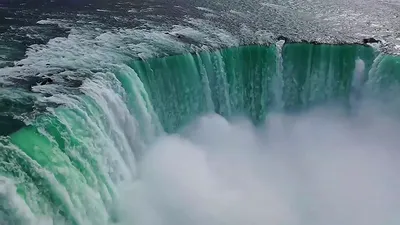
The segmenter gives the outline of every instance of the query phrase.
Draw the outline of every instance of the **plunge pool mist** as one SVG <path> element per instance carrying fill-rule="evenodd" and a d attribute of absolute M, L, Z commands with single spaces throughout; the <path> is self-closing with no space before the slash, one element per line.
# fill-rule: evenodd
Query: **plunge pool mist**
<path fill-rule="evenodd" d="M 255 127 L 245 118 L 239 118 L 229 121 L 216 114 L 202 116 L 176 134 L 161 137 L 150 148 L 139 165 L 140 179 L 123 190 L 121 212 L 122 224 L 149 225 L 219 225 L 223 224 L 238 225 L 248 224 L 311 225 L 362 225 L 395 224 L 399 223 L 400 195 L 400 182 L 398 175 L 400 164 L 399 139 L 397 133 L 400 128 L 399 119 L 381 111 L 378 103 L 371 100 L 361 103 L 358 113 L 351 116 L 336 107 L 322 106 L 305 113 L 294 115 L 273 112 L 260 127 Z"/>

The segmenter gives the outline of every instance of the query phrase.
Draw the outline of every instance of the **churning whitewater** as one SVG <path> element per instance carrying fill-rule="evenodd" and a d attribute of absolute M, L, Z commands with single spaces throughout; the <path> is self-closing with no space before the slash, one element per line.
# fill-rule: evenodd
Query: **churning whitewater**
<path fill-rule="evenodd" d="M 396 33 L 400 6 L 393 0 L 305 1 L 290 0 L 283 4 L 274 0 L 251 1 L 223 0 L 214 1 L 180 0 L 171 1 L 157 0 L 147 1 L 119 0 L 114 2 L 85 0 L 81 1 L 38 0 L 34 2 L 0 1 L 0 225 L 301 225 L 397 225 L 400 221 L 400 181 L 397 173 L 400 163 L 400 140 L 396 135 L 400 127 L 400 59 L 397 51 L 400 39 Z"/>

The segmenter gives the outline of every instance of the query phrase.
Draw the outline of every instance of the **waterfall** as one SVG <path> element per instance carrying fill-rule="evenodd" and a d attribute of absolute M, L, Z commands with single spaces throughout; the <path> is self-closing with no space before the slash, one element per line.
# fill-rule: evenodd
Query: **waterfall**
<path fill-rule="evenodd" d="M 382 54 L 377 55 L 372 48 L 358 45 L 314 45 L 302 43 L 286 43 L 280 42 L 275 45 L 267 46 L 256 45 L 195 52 L 158 58 L 125 59 L 113 66 L 91 74 L 81 85 L 77 94 L 58 93 L 41 99 L 45 103 L 56 103 L 61 106 L 47 110 L 24 127 L 0 141 L 0 194 L 0 202 L 7 202 L 7 216 L 0 216 L 0 223 L 33 224 L 38 221 L 52 221 L 56 224 L 89 225 L 103 225 L 119 221 L 113 209 L 118 200 L 125 196 L 119 196 L 120 187 L 139 178 L 141 174 L 137 164 L 156 139 L 163 135 L 176 132 L 204 114 L 216 113 L 228 119 L 238 116 L 246 116 L 256 125 L 263 123 L 268 113 L 275 110 L 293 113 L 332 101 L 336 102 L 347 101 L 357 58 L 363 60 L 369 79 L 368 84 L 383 90 L 393 88 L 397 83 L 400 66 L 398 57 Z M 92 62 L 95 67 L 108 64 Z M 113 61 L 117 61 L 116 57 L 109 56 Z M 94 69 L 87 63 L 87 69 Z"/>

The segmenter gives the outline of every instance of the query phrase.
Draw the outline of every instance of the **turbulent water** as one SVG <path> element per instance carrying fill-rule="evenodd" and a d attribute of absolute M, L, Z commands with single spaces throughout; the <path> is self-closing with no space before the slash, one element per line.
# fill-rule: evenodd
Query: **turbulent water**
<path fill-rule="evenodd" d="M 328 12 L 319 11 L 322 3 L 315 1 L 311 8 L 291 0 L 286 7 L 273 1 L 260 3 L 261 9 L 250 3 L 220 11 L 224 1 L 196 5 L 178 1 L 171 6 L 163 2 L 121 2 L 117 4 L 79 4 L 73 1 L 45 3 L 39 11 L 31 2 L 8 4 L 0 2 L 1 12 L 6 12 L 0 32 L 0 101 L 0 225 L 112 225 L 251 224 L 298 225 L 374 225 L 399 223 L 400 182 L 398 178 L 400 141 L 396 135 L 400 127 L 400 102 L 397 98 L 400 90 L 400 58 L 396 54 L 397 38 L 392 30 L 396 24 L 386 30 L 382 30 L 393 18 L 384 16 L 369 27 L 365 24 L 382 16 L 377 12 L 363 11 L 368 17 L 352 27 L 354 32 L 338 30 L 332 19 L 338 9 L 356 10 L 358 2 L 333 5 Z M 361 31 L 377 33 L 380 43 L 366 44 Z M 400 6 L 395 2 L 379 2 L 383 9 L 394 9 Z M 352 12 L 342 22 L 350 27 L 349 19 L 361 18 L 361 13 Z M 260 22 L 264 15 L 276 16 L 274 21 Z M 235 19 L 228 23 L 218 13 L 225 13 Z M 319 20 L 309 19 L 308 13 L 317 11 Z M 122 15 L 122 9 L 137 16 Z M 18 15 L 22 15 L 24 23 L 20 22 Z"/>

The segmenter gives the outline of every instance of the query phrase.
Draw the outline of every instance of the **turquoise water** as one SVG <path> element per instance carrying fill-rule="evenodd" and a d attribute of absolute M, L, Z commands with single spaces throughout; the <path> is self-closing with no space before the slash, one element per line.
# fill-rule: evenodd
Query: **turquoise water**
<path fill-rule="evenodd" d="M 372 96 L 383 96 L 387 93 L 397 93 L 400 73 L 400 57 L 381 54 L 373 48 L 359 45 L 344 45 L 278 44 L 274 46 L 246 46 L 142 60 L 131 60 L 106 72 L 100 72 L 84 81 L 81 87 L 82 95 L 63 95 L 56 100 L 66 104 L 56 108 L 51 109 L 23 128 L 0 140 L 0 176 L 1 224 L 45 224 L 87 225 L 118 224 L 121 216 L 114 210 L 122 197 L 119 188 L 140 178 L 140 171 L 137 166 L 147 149 L 157 138 L 166 134 L 174 133 L 200 116 L 214 112 L 228 119 L 238 116 L 247 116 L 255 125 L 263 123 L 269 112 L 297 113 L 330 102 L 345 108 L 351 108 L 349 101 L 356 60 L 361 60 L 366 64 L 362 74 L 368 78 L 363 90 Z"/>

